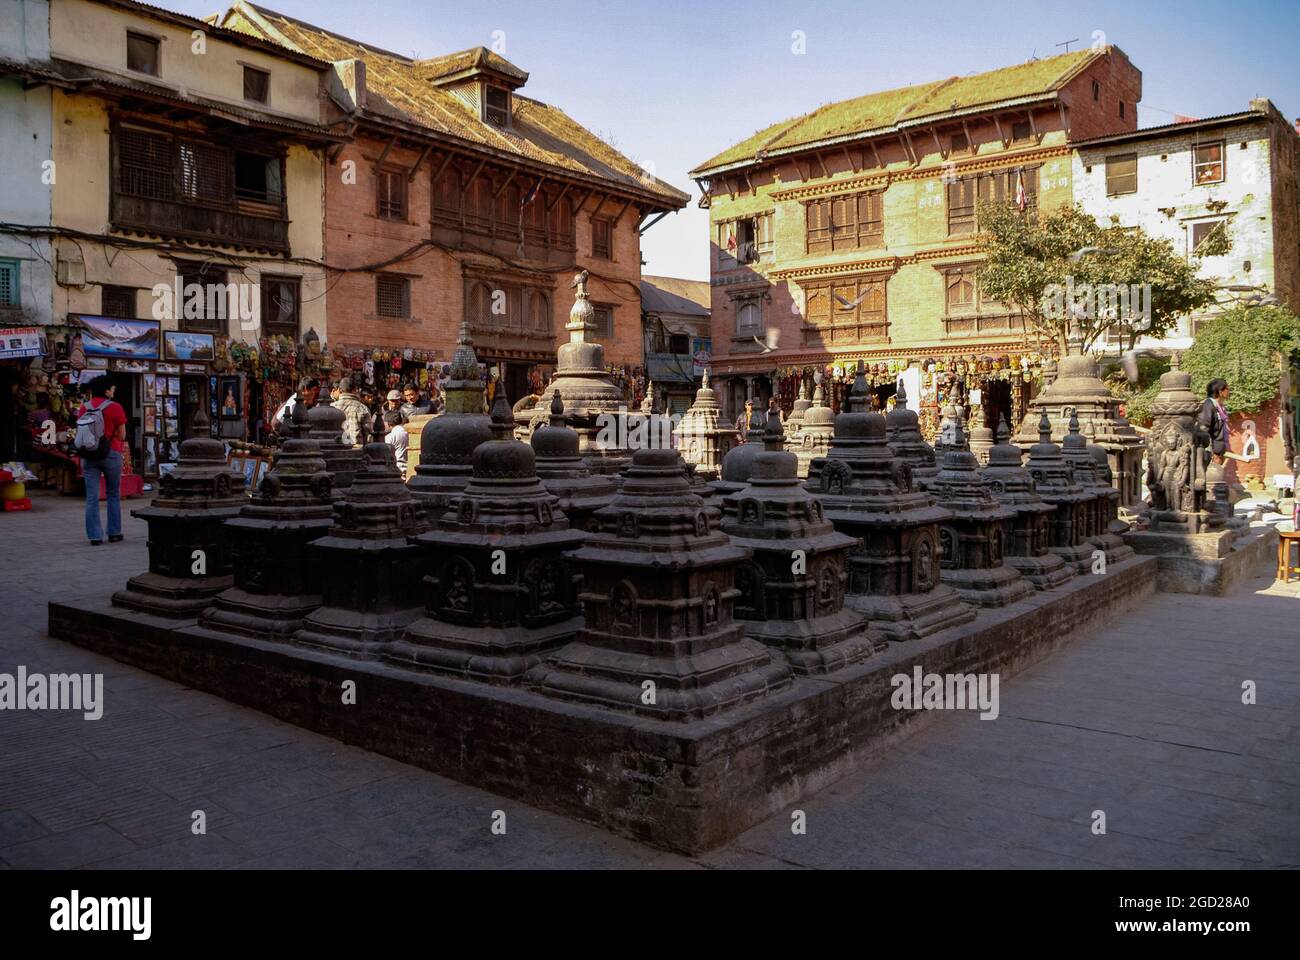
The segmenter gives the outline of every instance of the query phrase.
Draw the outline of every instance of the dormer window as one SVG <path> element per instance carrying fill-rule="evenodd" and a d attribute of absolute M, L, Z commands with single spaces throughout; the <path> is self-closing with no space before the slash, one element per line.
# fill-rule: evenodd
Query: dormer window
<path fill-rule="evenodd" d="M 484 88 L 483 108 L 484 112 L 484 119 L 495 126 L 504 127 L 509 126 L 511 93 L 503 88 L 488 84 Z"/>

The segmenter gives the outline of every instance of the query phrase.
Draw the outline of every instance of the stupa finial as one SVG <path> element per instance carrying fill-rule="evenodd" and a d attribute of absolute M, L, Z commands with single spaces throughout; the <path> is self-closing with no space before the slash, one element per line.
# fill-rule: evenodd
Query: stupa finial
<path fill-rule="evenodd" d="M 766 426 L 764 437 L 764 449 L 771 452 L 780 452 L 784 450 L 784 431 L 776 401 L 774 397 L 769 403 Z"/>
<path fill-rule="evenodd" d="M 491 429 L 495 440 L 507 440 L 511 438 L 514 427 L 514 417 L 504 384 L 499 383 L 495 394 L 491 415 Z"/>
<path fill-rule="evenodd" d="M 908 399 L 904 382 L 898 380 L 895 398 L 895 409 L 907 409 Z"/>
<path fill-rule="evenodd" d="M 1010 431 L 1005 412 L 999 420 L 996 431 L 996 444 L 1003 445 L 1009 443 Z"/>
<path fill-rule="evenodd" d="M 1041 413 L 1038 427 L 1040 443 L 1047 444 L 1051 442 L 1051 423 L 1045 408 Z"/>

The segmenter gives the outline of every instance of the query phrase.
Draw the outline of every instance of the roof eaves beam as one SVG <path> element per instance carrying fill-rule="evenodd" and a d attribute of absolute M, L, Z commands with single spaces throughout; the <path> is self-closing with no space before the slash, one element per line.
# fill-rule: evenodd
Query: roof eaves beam
<path fill-rule="evenodd" d="M 408 182 L 412 182 L 424 161 L 428 156 L 432 149 L 432 143 L 427 144 L 408 174 Z"/>
<path fill-rule="evenodd" d="M 387 144 L 379 157 L 375 162 L 376 166 L 382 165 L 385 161 L 391 150 L 396 144 L 398 139 L 397 135 L 393 135 Z"/>

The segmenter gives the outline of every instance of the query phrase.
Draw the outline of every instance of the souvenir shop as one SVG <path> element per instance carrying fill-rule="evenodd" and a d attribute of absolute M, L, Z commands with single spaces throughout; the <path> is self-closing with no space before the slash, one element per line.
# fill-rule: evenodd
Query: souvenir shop
<path fill-rule="evenodd" d="M 951 402 L 966 408 L 969 425 L 994 428 L 1005 415 L 1015 429 L 1041 383 L 1043 356 L 1036 351 L 989 355 L 906 356 L 895 359 L 866 358 L 862 362 L 870 392 L 872 409 L 883 412 L 891 408 L 899 381 L 907 388 L 910 408 L 917 410 L 923 435 L 932 442 L 938 435 L 941 408 Z M 810 397 L 820 374 L 825 402 L 837 412 L 841 410 L 857 373 L 857 360 L 852 358 L 823 366 L 792 366 L 779 368 L 771 374 L 772 393 L 787 416 L 805 383 Z M 756 388 L 755 396 L 764 392 Z"/>

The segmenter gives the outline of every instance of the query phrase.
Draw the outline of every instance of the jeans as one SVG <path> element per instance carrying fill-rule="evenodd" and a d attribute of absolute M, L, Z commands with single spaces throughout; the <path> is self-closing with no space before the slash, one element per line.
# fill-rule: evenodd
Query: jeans
<path fill-rule="evenodd" d="M 120 503 L 120 484 L 123 463 L 121 453 L 112 450 L 103 461 L 95 462 L 88 460 L 82 460 L 86 494 L 85 525 L 88 540 L 104 540 L 99 513 L 99 498 L 100 476 L 104 476 L 107 496 L 108 530 L 109 537 L 120 535 L 122 531 Z"/>

